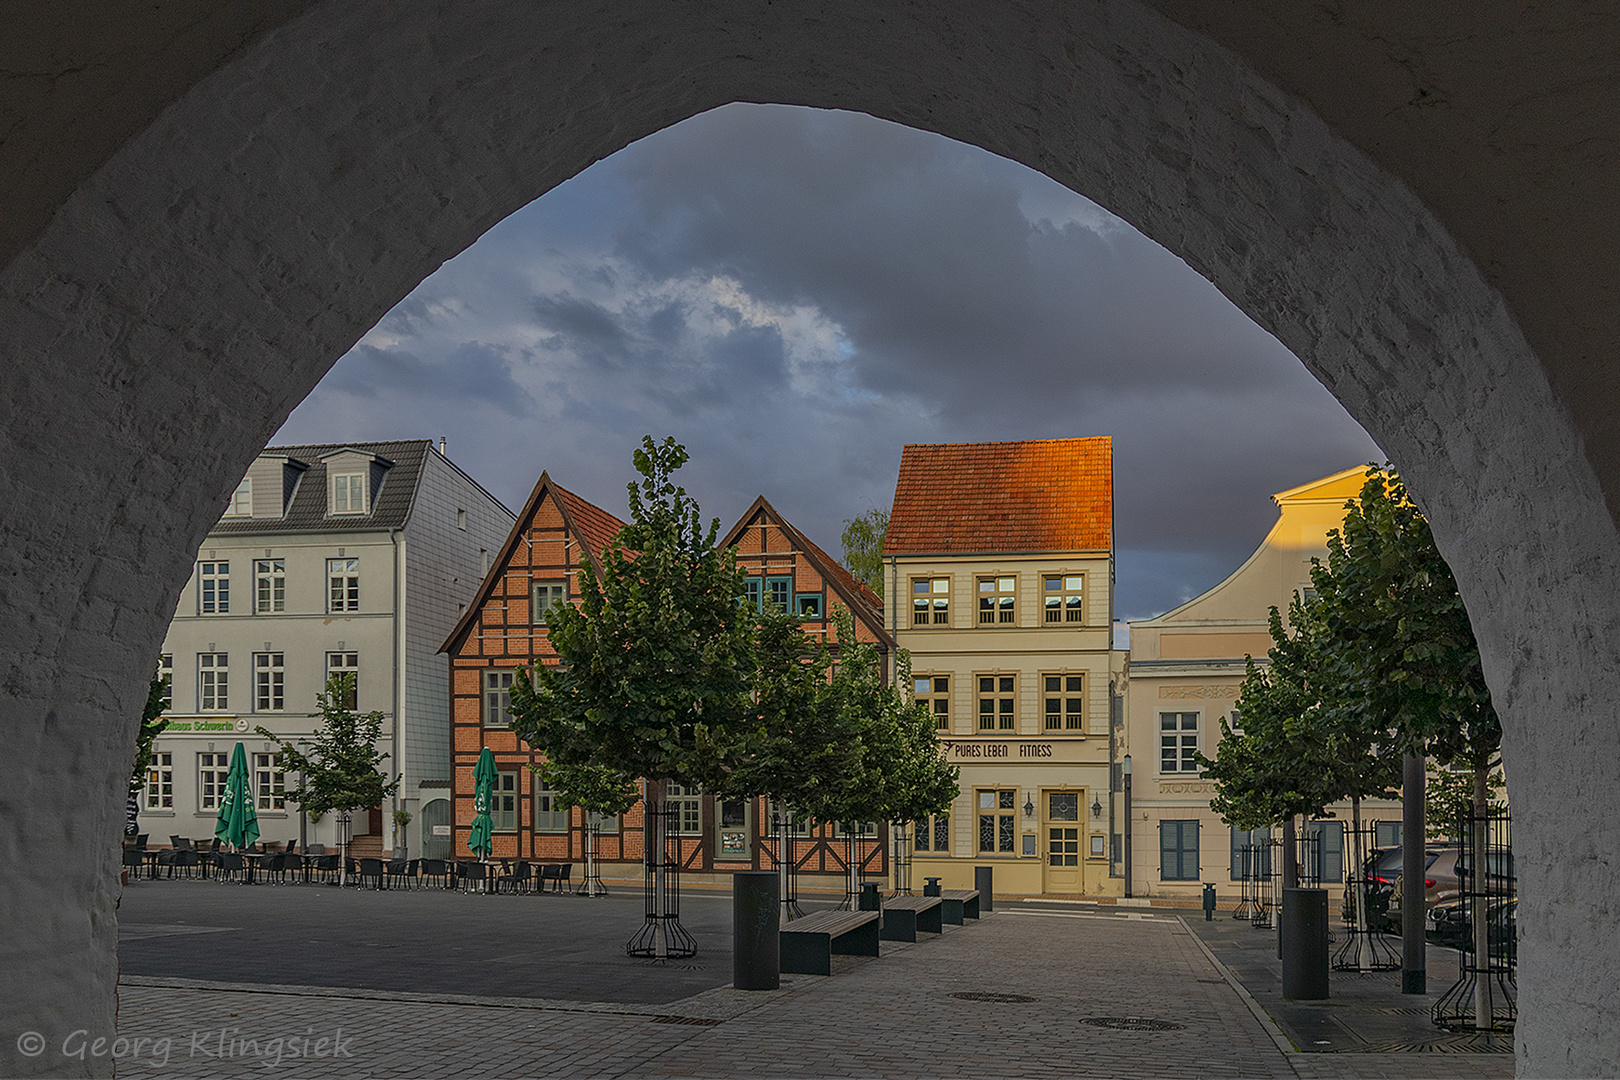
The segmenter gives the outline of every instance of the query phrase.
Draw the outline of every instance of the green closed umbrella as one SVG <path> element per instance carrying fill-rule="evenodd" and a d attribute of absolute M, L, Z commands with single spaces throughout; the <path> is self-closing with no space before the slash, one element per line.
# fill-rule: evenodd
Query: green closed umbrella
<path fill-rule="evenodd" d="M 260 833 L 251 787 L 247 759 L 243 743 L 238 742 L 233 750 L 225 787 L 220 797 L 220 804 L 216 823 L 215 836 L 227 844 L 240 849 L 257 841 Z"/>
<path fill-rule="evenodd" d="M 491 749 L 484 747 L 476 764 L 474 775 L 474 806 L 475 812 L 468 843 L 469 848 L 475 855 L 480 853 L 487 859 L 492 850 L 492 819 L 490 813 L 496 780 L 496 767 Z"/>

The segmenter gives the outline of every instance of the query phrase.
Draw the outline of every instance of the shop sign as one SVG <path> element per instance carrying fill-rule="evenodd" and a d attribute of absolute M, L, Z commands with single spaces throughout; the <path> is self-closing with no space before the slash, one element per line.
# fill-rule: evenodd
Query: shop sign
<path fill-rule="evenodd" d="M 1078 740 L 1048 741 L 1025 740 L 1007 741 L 979 740 L 940 740 L 950 761 L 973 761 L 986 760 L 1009 761 L 1078 760 L 1083 746 Z"/>

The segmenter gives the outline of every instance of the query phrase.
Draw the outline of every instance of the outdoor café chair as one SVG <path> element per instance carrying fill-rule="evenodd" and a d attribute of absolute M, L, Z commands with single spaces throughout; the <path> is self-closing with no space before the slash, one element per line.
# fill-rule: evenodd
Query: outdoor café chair
<path fill-rule="evenodd" d="M 529 890 L 532 884 L 532 869 L 529 863 L 525 861 L 519 861 L 512 870 L 499 876 L 496 881 L 496 891 L 499 892 L 504 886 L 510 886 L 514 895 Z"/>
<path fill-rule="evenodd" d="M 556 891 L 560 893 L 568 890 L 571 877 L 572 863 L 567 864 L 561 864 L 559 868 L 559 875 L 557 879 Z"/>
<path fill-rule="evenodd" d="M 239 883 L 244 881 L 245 865 L 242 853 L 238 852 L 220 852 L 215 858 L 216 867 L 215 872 L 215 878 L 220 884 L 233 879 Z"/>
<path fill-rule="evenodd" d="M 486 865 L 481 862 L 463 861 L 457 863 L 457 876 L 463 892 L 471 891 L 475 887 L 475 883 L 482 884 L 488 881 Z"/>
<path fill-rule="evenodd" d="M 450 866 L 445 859 L 424 858 L 419 861 L 418 870 L 419 881 L 431 881 L 445 888 L 451 888 L 453 879 Z"/>
<path fill-rule="evenodd" d="M 383 888 L 383 863 L 379 858 L 359 858 L 358 873 L 358 882 L 360 887 L 364 887 L 367 880 L 375 880 L 374 888 L 379 889 Z"/>
<path fill-rule="evenodd" d="M 283 880 L 290 880 L 307 882 L 308 878 L 306 866 L 303 856 L 296 854 L 284 854 L 282 864 Z"/>
<path fill-rule="evenodd" d="M 397 881 L 409 883 L 417 876 L 419 860 L 407 860 L 402 858 L 389 860 L 384 866 L 385 882 L 389 888 L 394 887 L 393 883 Z"/>

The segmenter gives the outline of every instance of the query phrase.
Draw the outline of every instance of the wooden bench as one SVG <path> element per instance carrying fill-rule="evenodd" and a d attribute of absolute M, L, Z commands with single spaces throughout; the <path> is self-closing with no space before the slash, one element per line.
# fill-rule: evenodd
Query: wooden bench
<path fill-rule="evenodd" d="M 980 903 L 978 890 L 967 890 L 942 890 L 939 897 L 942 902 L 943 922 L 963 926 L 965 918 L 980 919 Z"/>
<path fill-rule="evenodd" d="M 779 930 L 780 972 L 787 973 L 830 975 L 832 954 L 879 956 L 879 913 L 875 911 L 821 911 L 790 921 Z"/>
<path fill-rule="evenodd" d="M 943 933 L 943 908 L 941 898 L 930 896 L 902 896 L 884 901 L 881 936 L 884 940 L 916 942 L 918 932 Z"/>

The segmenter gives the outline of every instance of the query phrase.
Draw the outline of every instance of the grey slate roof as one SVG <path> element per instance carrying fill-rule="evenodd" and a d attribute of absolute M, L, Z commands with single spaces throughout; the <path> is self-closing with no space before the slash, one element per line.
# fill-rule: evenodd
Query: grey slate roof
<path fill-rule="evenodd" d="M 369 532 L 403 527 L 410 513 L 420 481 L 426 454 L 433 452 L 430 439 L 380 442 L 357 442 L 327 445 L 266 447 L 261 454 L 286 456 L 309 467 L 299 480 L 284 517 L 221 518 L 209 532 L 214 536 L 277 533 Z M 361 450 L 393 462 L 373 496 L 373 512 L 368 515 L 328 515 L 327 471 L 323 456 L 347 449 Z"/>

